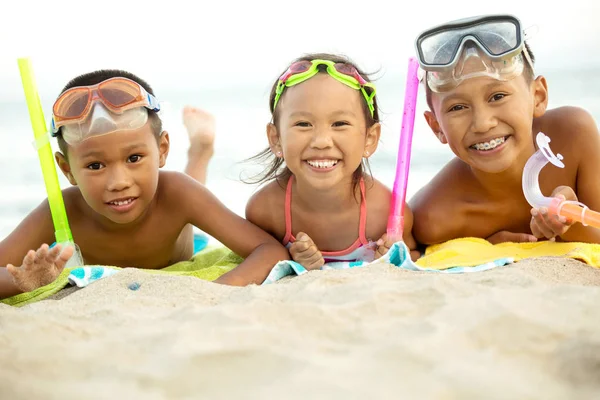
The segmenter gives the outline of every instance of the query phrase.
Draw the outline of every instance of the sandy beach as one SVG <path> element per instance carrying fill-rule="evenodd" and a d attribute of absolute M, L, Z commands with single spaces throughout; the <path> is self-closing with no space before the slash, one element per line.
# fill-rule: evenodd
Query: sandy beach
<path fill-rule="evenodd" d="M 196 398 L 307 399 L 594 399 L 600 392 L 600 270 L 570 259 L 538 258 L 480 273 L 453 275 L 410 272 L 386 265 L 337 271 L 315 271 L 270 285 L 239 288 L 222 286 L 189 277 L 155 276 L 131 268 L 82 289 L 67 288 L 52 298 L 19 309 L 0 304 L 0 399 L 187 399 Z M 135 292 L 127 287 L 134 281 L 141 285 Z"/>

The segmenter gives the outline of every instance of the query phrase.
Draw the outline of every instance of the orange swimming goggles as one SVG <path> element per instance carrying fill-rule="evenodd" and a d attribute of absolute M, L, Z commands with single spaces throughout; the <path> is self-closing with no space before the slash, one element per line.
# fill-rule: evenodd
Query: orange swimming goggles
<path fill-rule="evenodd" d="M 160 106 L 157 99 L 136 82 L 122 77 L 114 77 L 101 82 L 95 85 L 76 87 L 67 90 L 59 96 L 53 106 L 52 125 L 52 135 L 56 137 L 60 128 L 66 125 L 83 123 L 88 116 L 93 105 L 98 102 L 102 103 L 111 113 L 121 114 L 128 110 L 139 107 L 144 107 L 156 112 L 160 111 Z"/>

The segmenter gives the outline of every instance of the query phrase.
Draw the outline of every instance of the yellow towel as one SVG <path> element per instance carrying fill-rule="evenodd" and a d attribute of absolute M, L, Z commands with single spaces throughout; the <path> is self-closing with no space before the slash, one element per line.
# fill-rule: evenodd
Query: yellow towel
<path fill-rule="evenodd" d="M 576 259 L 595 267 L 600 267 L 600 245 L 576 242 L 567 243 L 546 241 L 522 243 L 513 243 L 509 242 L 493 245 L 484 239 L 468 237 L 453 240 L 439 244 L 430 246 L 426 250 L 425 255 L 415 262 L 418 266 L 439 269 L 444 269 L 459 266 L 476 266 L 502 258 L 510 257 L 517 261 L 527 258 L 549 256 L 566 257 Z"/>

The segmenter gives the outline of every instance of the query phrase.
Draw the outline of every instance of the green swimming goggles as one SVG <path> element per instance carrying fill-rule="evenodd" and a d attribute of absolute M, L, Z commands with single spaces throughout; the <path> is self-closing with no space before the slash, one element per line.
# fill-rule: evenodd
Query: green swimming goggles
<path fill-rule="evenodd" d="M 367 81 L 360 75 L 355 67 L 346 63 L 335 63 L 331 61 L 317 59 L 310 61 L 306 60 L 293 63 L 283 75 L 279 78 L 276 91 L 273 107 L 274 110 L 285 88 L 293 86 L 308 80 L 319 72 L 318 66 L 322 65 L 326 65 L 328 74 L 340 82 L 354 89 L 361 91 L 366 101 L 372 117 L 374 117 L 374 97 L 376 93 L 375 86 Z"/>

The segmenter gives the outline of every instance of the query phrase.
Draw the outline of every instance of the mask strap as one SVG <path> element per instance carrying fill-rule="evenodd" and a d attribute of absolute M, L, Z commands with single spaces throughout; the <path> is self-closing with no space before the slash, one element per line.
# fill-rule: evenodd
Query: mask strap
<path fill-rule="evenodd" d="M 535 37 L 539 32 L 539 27 L 536 25 L 531 25 L 523 30 L 523 37 L 524 41 L 527 40 L 529 40 Z"/>
<path fill-rule="evenodd" d="M 535 71 L 533 62 L 525 45 L 525 43 L 523 43 L 523 53 L 532 70 L 535 76 Z"/>

